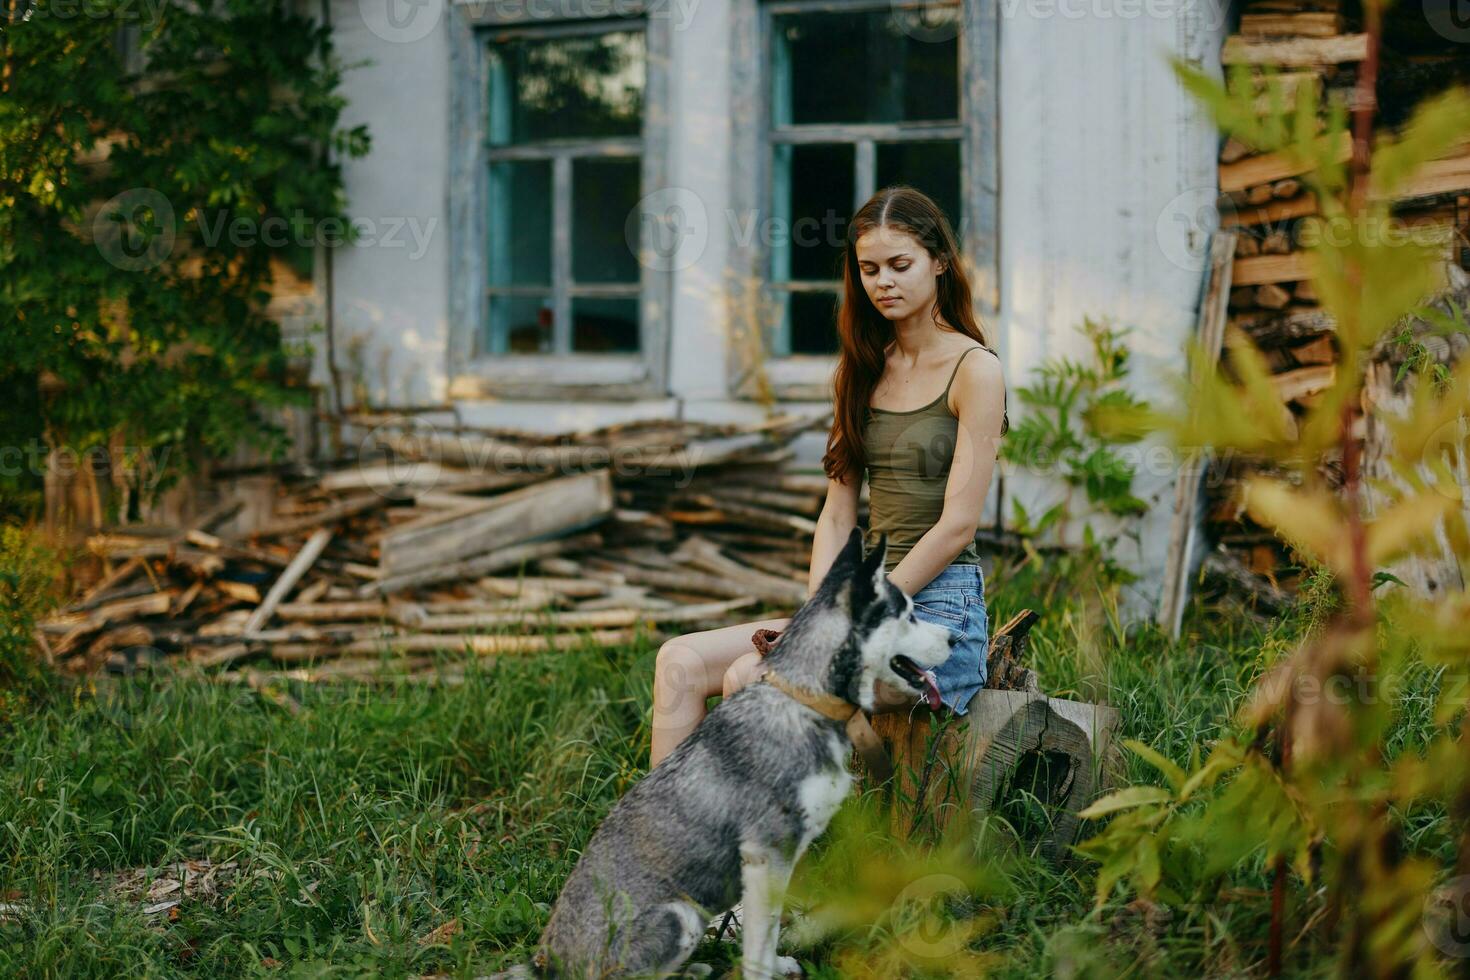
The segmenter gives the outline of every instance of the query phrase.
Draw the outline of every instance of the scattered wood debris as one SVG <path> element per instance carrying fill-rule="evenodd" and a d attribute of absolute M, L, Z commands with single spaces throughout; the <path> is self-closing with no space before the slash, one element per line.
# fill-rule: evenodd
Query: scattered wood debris
<path fill-rule="evenodd" d="M 460 427 L 440 429 L 413 418 L 354 417 L 348 421 L 370 433 L 357 453 L 324 471 L 276 474 L 274 481 L 217 482 L 220 494 L 269 495 L 267 499 L 233 500 L 184 527 L 111 526 L 87 542 L 100 564 L 98 582 L 40 625 L 37 638 L 61 669 L 76 673 L 107 669 L 121 674 L 182 664 L 223 674 L 294 714 L 301 707 L 274 682 L 444 678 L 433 654 L 472 657 L 515 655 L 594 644 L 619 645 L 666 628 L 680 632 L 760 617 L 762 605 L 788 612 L 804 600 L 812 534 L 827 486 L 823 475 L 788 470 L 795 436 L 828 426 L 827 416 L 780 416 L 755 426 L 714 426 L 672 421 L 641 422 L 556 438 Z"/>

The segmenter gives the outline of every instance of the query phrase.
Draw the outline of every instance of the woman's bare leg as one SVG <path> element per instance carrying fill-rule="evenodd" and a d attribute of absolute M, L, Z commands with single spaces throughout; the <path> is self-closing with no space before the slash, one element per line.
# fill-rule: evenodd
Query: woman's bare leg
<path fill-rule="evenodd" d="M 754 653 L 750 636 L 758 629 L 784 630 L 790 618 L 778 618 L 681 635 L 665 642 L 657 654 L 653 692 L 652 746 L 650 756 L 650 768 L 656 765 L 699 725 L 705 715 L 706 698 L 722 693 L 725 673 L 736 659 L 747 653 Z"/>
<path fill-rule="evenodd" d="M 765 658 L 758 652 L 753 650 L 736 659 L 724 673 L 722 691 L 724 697 L 729 697 L 745 686 L 758 680 L 766 671 Z"/>

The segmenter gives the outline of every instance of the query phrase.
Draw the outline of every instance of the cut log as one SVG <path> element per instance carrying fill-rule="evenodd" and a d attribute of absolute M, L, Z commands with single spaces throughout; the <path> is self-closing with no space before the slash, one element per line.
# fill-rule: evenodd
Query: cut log
<path fill-rule="evenodd" d="M 1221 213 L 1221 226 L 1226 227 L 1252 226 L 1262 224 L 1272 225 L 1302 217 L 1313 215 L 1318 212 L 1318 203 L 1315 195 L 1309 192 L 1284 200 L 1274 200 L 1270 203 L 1260 207 L 1240 207 L 1223 209 Z"/>
<path fill-rule="evenodd" d="M 784 587 L 773 595 L 764 595 L 762 590 L 753 587 L 752 583 L 741 581 L 733 581 L 723 576 L 704 574 L 691 570 L 685 571 L 669 572 L 643 568 L 632 564 L 595 558 L 596 565 L 620 573 L 628 583 L 688 593 L 731 598 L 742 598 L 752 595 L 776 605 L 790 605 L 784 601 L 789 592 Z"/>
<path fill-rule="evenodd" d="M 510 492 L 495 498 L 493 505 L 430 527 L 408 531 L 393 530 L 383 537 L 381 552 L 384 577 L 393 578 L 463 560 L 593 523 L 609 516 L 614 506 L 609 472 L 601 471 L 565 477 Z"/>
<path fill-rule="evenodd" d="M 1274 198 L 1282 200 L 1290 200 L 1299 196 L 1302 190 L 1302 185 L 1300 180 L 1293 178 L 1288 178 L 1275 182 L 1272 186 L 1272 194 Z"/>
<path fill-rule="evenodd" d="M 1265 183 L 1273 184 L 1286 178 L 1299 177 L 1313 169 L 1315 163 L 1290 150 L 1283 150 L 1244 159 L 1219 168 L 1219 187 L 1222 192 L 1244 191 L 1253 186 Z M 1342 132 L 1336 139 L 1336 156 L 1339 162 L 1345 162 L 1351 158 L 1352 148 L 1351 134 Z M 1323 147 L 1332 147 L 1332 137 L 1324 137 Z"/>
<path fill-rule="evenodd" d="M 1283 402 L 1297 401 L 1327 389 L 1335 382 L 1335 364 L 1300 368 L 1272 376 L 1272 381 Z"/>
<path fill-rule="evenodd" d="M 467 579 L 474 579 L 510 568 L 516 568 L 524 563 L 569 552 L 599 547 L 603 541 L 600 534 L 590 533 L 545 541 L 528 543 L 509 547 L 475 558 L 379 579 L 364 586 L 359 591 L 360 596 L 388 595 L 408 589 Z"/>
<path fill-rule="evenodd" d="M 255 532 L 255 537 L 277 537 L 296 534 L 334 524 L 340 521 L 385 507 L 393 498 L 387 495 L 374 493 L 347 499 L 327 506 L 311 514 L 298 517 L 290 517 L 269 522 Z"/>
<path fill-rule="evenodd" d="M 1324 334 L 1304 344 L 1294 346 L 1289 349 L 1291 356 L 1298 365 L 1307 366 L 1334 364 L 1337 359 L 1336 350 L 1331 335 Z"/>
<path fill-rule="evenodd" d="M 1275 229 L 1261 241 L 1261 254 L 1266 255 L 1289 255 L 1292 250 L 1291 236 L 1284 229 Z"/>
<path fill-rule="evenodd" d="M 568 578 L 545 576 L 526 576 L 518 578 L 503 578 L 483 577 L 477 581 L 478 586 L 491 594 L 509 598 L 520 596 L 527 590 L 558 594 L 572 598 L 587 598 L 605 595 L 608 590 L 606 583 L 584 578 Z"/>
<path fill-rule="evenodd" d="M 1244 234 L 1237 237 L 1235 249 L 1235 258 L 1247 258 L 1260 254 L 1260 241 L 1251 234 Z"/>
<path fill-rule="evenodd" d="M 1298 37 L 1333 38 L 1342 33 L 1343 19 L 1339 12 L 1325 12 L 1265 13 L 1249 12 L 1241 15 L 1239 28 L 1241 37 L 1253 40 L 1269 38 Z"/>
<path fill-rule="evenodd" d="M 1227 138 L 1222 146 L 1219 157 L 1220 163 L 1227 164 L 1236 162 L 1252 154 L 1254 150 L 1233 136 Z"/>
<path fill-rule="evenodd" d="M 1225 65 L 1250 65 L 1286 68 L 1313 68 L 1365 60 L 1368 52 L 1368 34 L 1351 34 L 1331 37 L 1272 40 L 1254 40 L 1237 34 L 1228 38 L 1221 54 L 1221 62 Z"/>
<path fill-rule="evenodd" d="M 261 604 L 248 619 L 242 632 L 248 636 L 257 632 L 267 623 L 278 607 L 320 556 L 332 538 L 333 532 L 326 527 L 315 532 L 277 580 Z"/>
<path fill-rule="evenodd" d="M 1254 305 L 1267 309 L 1279 310 L 1284 308 L 1291 302 L 1291 293 L 1276 284 L 1267 284 L 1256 289 L 1254 296 Z"/>
<path fill-rule="evenodd" d="M 496 629 L 512 626 L 534 629 L 560 628 L 573 629 L 628 627 L 650 622 L 669 624 L 695 623 L 716 620 L 736 610 L 755 605 L 756 599 L 749 596 L 720 602 L 685 605 L 666 610 L 632 608 L 545 613 L 505 612 L 429 617 L 417 625 L 422 632 L 455 632 Z"/>
<path fill-rule="evenodd" d="M 1249 206 L 1259 206 L 1273 200 L 1273 188 L 1271 184 L 1260 184 L 1247 189 L 1244 193 L 1244 203 Z"/>
<path fill-rule="evenodd" d="M 1233 282 L 1238 286 L 1269 284 L 1300 281 L 1311 277 L 1305 252 L 1293 252 L 1285 255 L 1265 254 L 1236 262 Z M 1263 252 L 1269 251 L 1263 241 Z"/>
<path fill-rule="evenodd" d="M 1238 315 L 1232 318 L 1232 323 L 1248 333 L 1258 346 L 1265 347 L 1288 345 L 1297 340 L 1322 333 L 1335 332 L 1335 320 L 1326 311 L 1297 309 L 1278 313 L 1259 313 Z"/>

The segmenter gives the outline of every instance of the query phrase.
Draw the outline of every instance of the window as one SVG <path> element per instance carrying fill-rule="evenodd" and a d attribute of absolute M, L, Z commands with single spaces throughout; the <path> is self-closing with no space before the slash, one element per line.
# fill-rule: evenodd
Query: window
<path fill-rule="evenodd" d="M 922 31 L 913 29 L 916 22 L 895 4 L 850 3 L 835 9 L 829 0 L 772 3 L 766 8 L 769 68 L 770 234 L 767 283 L 780 313 L 769 346 L 772 355 L 830 355 L 836 351 L 835 323 L 846 222 L 879 187 L 898 182 L 911 184 L 937 200 L 961 238 L 967 229 L 961 202 L 963 136 L 960 59 L 960 5 L 924 6 Z"/>
<path fill-rule="evenodd" d="M 638 353 L 641 349 L 639 261 L 625 234 L 626 219 L 639 205 L 645 58 L 643 32 L 590 26 L 570 36 L 494 38 L 488 42 L 489 85 L 488 314 L 483 350 L 492 354 Z"/>
<path fill-rule="evenodd" d="M 640 212 L 640 202 L 665 184 L 668 26 L 658 17 L 608 17 L 606 4 L 568 0 L 551 21 L 538 9 L 451 3 L 452 111 L 457 137 L 451 157 L 451 397 L 550 397 L 589 394 L 617 398 L 656 395 L 662 387 L 669 276 L 654 262 L 640 262 L 656 231 Z"/>

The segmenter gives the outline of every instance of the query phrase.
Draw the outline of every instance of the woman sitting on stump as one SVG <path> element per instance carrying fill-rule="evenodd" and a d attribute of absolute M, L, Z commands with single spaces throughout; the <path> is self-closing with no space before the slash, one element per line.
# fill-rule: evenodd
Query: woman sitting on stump
<path fill-rule="evenodd" d="M 932 199 L 914 188 L 898 185 L 879 190 L 857 213 L 848 225 L 843 266 L 844 295 L 837 322 L 841 350 L 834 380 L 834 421 L 823 460 L 829 487 L 814 537 L 808 580 L 809 593 L 816 590 L 857 521 L 859 488 L 865 476 L 870 488 L 868 548 L 886 532 L 889 579 L 914 598 L 917 617 L 949 628 L 957 637 L 951 657 L 934 671 L 945 707 L 960 716 L 985 681 L 988 617 L 975 536 L 1000 443 L 1008 427 L 1002 370 L 974 314 L 971 291 L 949 223 Z M 657 654 L 650 767 L 659 764 L 704 718 L 706 698 L 718 694 L 728 696 L 765 673 L 761 654 L 752 648 L 752 632 L 761 629 L 783 630 L 790 618 L 777 618 L 684 635 L 668 640 Z M 879 688 L 877 711 L 907 709 L 915 702 L 911 695 Z"/>

